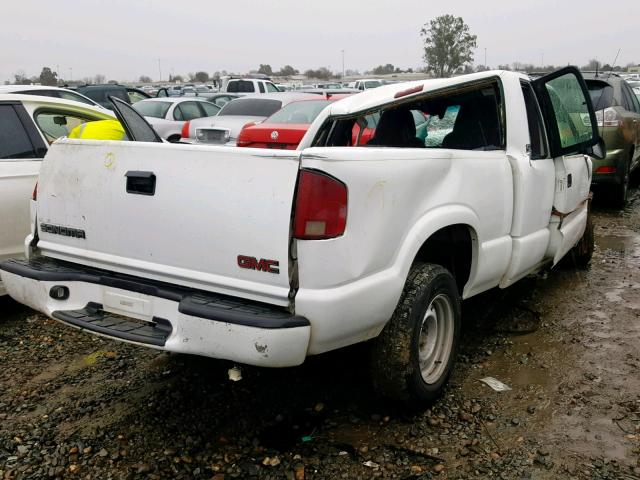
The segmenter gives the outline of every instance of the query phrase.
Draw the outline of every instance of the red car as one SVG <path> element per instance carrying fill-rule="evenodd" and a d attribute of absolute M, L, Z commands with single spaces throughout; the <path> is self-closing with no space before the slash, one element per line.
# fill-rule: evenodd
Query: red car
<path fill-rule="evenodd" d="M 245 125 L 239 135 L 237 141 L 237 146 L 241 147 L 262 148 L 287 149 L 295 150 L 313 121 L 328 104 L 347 96 L 348 95 L 335 95 L 330 98 L 315 98 L 292 102 L 287 105 L 261 123 Z M 365 144 L 373 135 L 374 129 L 367 126 L 360 137 L 360 145 Z M 353 139 L 353 144 L 358 137 L 357 124 L 354 128 Z"/>

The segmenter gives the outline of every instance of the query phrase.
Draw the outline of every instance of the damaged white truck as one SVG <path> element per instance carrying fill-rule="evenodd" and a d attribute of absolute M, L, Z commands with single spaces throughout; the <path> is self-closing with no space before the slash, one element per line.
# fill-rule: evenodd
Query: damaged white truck
<path fill-rule="evenodd" d="M 113 100 L 130 141 L 116 142 L 62 139 L 52 146 L 44 159 L 33 207 L 33 232 L 25 241 L 27 260 L 10 260 L 0 264 L 2 279 L 11 297 L 63 323 L 110 338 L 169 351 L 195 354 L 265 367 L 299 366 L 306 357 L 370 340 L 373 383 L 382 395 L 405 401 L 430 401 L 441 392 L 452 368 L 461 325 L 461 301 L 489 289 L 509 285 L 571 253 L 576 264 L 588 264 L 594 246 L 589 214 L 591 156 L 601 156 L 602 146 L 587 88 L 578 70 L 570 67 L 535 80 L 517 73 L 499 71 L 384 86 L 330 104 L 312 124 L 297 151 L 163 144 L 148 124 L 126 104 Z M 372 139 L 362 147 L 359 138 L 372 115 L 380 116 Z"/>

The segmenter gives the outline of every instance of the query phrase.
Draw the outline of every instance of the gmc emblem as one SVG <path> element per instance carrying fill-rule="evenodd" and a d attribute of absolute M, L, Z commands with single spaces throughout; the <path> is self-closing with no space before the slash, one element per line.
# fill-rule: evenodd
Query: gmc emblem
<path fill-rule="evenodd" d="M 259 260 L 254 257 L 249 256 L 239 255 L 237 258 L 237 263 L 240 268 L 260 271 L 275 274 L 279 274 L 279 261 L 266 259 L 261 259 Z"/>

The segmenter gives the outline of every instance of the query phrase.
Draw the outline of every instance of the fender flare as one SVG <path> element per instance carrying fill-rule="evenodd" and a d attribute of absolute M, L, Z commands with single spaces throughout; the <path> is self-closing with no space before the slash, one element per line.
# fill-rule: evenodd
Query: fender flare
<path fill-rule="evenodd" d="M 410 269 L 420 249 L 432 235 L 443 228 L 455 225 L 464 225 L 469 226 L 472 244 L 472 262 L 469 276 L 469 280 L 474 279 L 477 266 L 480 241 L 478 234 L 480 221 L 475 212 L 466 206 L 453 204 L 442 206 L 427 212 L 416 221 L 405 237 L 394 261 L 399 268 L 402 278 L 407 278 Z"/>

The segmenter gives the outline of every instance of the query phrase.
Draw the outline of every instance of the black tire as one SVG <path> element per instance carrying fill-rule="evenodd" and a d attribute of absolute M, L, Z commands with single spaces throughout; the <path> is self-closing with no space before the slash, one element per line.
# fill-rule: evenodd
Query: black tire
<path fill-rule="evenodd" d="M 181 136 L 179 135 L 172 135 L 166 140 L 170 143 L 177 143 L 181 141 Z"/>
<path fill-rule="evenodd" d="M 623 166 L 624 170 L 620 183 L 612 186 L 610 193 L 611 205 L 616 208 L 623 208 L 626 204 L 628 196 L 628 191 L 630 179 L 630 168 L 631 158 Z"/>
<path fill-rule="evenodd" d="M 595 242 L 594 227 L 591 210 L 591 200 L 589 200 L 587 215 L 587 221 L 584 234 L 575 246 L 572 248 L 567 256 L 575 267 L 583 269 L 588 266 L 592 258 L 595 246 Z"/>
<path fill-rule="evenodd" d="M 420 263 L 416 263 L 411 269 L 399 302 L 391 318 L 373 345 L 371 350 L 372 378 L 374 387 L 379 395 L 414 406 L 418 406 L 433 401 L 441 395 L 452 369 L 457 349 L 461 324 L 461 301 L 454 278 L 448 270 L 439 265 Z M 443 349 L 435 346 L 434 351 L 423 363 L 435 365 L 427 376 L 429 381 L 425 381 L 421 367 L 419 355 L 420 348 L 429 350 L 426 344 L 432 342 L 436 345 L 449 345 Z M 433 328 L 439 335 L 421 334 L 424 322 L 425 326 L 431 325 L 433 321 L 439 322 L 438 315 L 427 316 L 428 312 L 442 311 L 441 319 L 451 328 Z"/>

